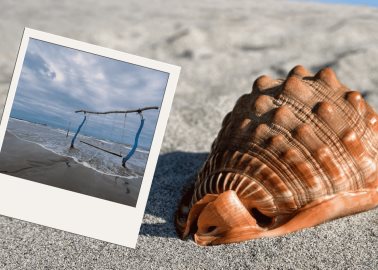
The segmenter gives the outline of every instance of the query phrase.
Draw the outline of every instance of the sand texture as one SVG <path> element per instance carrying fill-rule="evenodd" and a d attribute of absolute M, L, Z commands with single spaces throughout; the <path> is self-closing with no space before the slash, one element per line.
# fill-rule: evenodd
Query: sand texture
<path fill-rule="evenodd" d="M 165 136 L 137 246 L 135 250 L 1 216 L 0 221 L 0 269 L 262 269 L 378 269 L 378 209 L 334 221 L 282 237 L 207 248 L 198 247 L 192 240 L 184 241 L 178 239 L 174 231 L 173 216 L 180 197 L 180 190 L 202 164 L 219 129 L 223 117 L 232 108 L 239 95 L 250 91 L 254 79 L 263 74 L 282 78 L 295 64 L 301 64 L 314 71 L 326 65 L 333 67 L 341 81 L 353 89 L 361 90 L 375 109 L 378 109 L 378 30 L 378 9 L 337 5 L 269 0 L 259 1 L 161 1 L 23 1 L 2 0 L 0 11 L 0 101 L 4 100 L 14 65 L 23 27 L 25 26 L 183 66 L 181 75 Z"/>

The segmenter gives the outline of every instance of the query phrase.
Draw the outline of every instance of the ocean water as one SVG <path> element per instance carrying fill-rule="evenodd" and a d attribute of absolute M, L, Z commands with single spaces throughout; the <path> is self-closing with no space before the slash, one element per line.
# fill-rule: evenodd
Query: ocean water
<path fill-rule="evenodd" d="M 38 144 L 44 148 L 59 155 L 73 158 L 77 162 L 87 167 L 104 174 L 113 175 L 130 179 L 143 177 L 144 172 L 149 152 L 142 149 L 137 149 L 132 157 L 126 163 L 127 169 L 121 166 L 122 158 L 105 152 L 83 143 L 86 142 L 109 151 L 114 152 L 123 156 L 127 155 L 131 147 L 126 145 L 108 141 L 96 139 L 96 138 L 79 134 L 75 142 L 75 148 L 70 150 L 70 145 L 74 132 L 69 132 L 67 137 L 67 130 L 55 128 L 45 125 L 33 123 L 27 121 L 10 118 L 7 127 L 7 131 L 11 133 L 20 139 Z"/>

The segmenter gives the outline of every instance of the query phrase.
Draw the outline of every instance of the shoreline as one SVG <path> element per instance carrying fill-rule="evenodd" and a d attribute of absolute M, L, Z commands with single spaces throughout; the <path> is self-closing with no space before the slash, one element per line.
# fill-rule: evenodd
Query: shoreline
<path fill-rule="evenodd" d="M 12 120 L 20 121 L 25 122 L 29 124 L 32 124 L 39 125 L 57 130 L 61 130 L 66 131 L 61 127 L 55 127 L 50 125 L 46 123 L 35 122 L 29 121 L 25 119 L 9 116 L 9 119 Z M 118 141 L 108 140 L 104 138 L 100 138 L 94 137 L 91 135 L 84 135 L 90 138 L 92 138 L 98 141 L 101 141 L 106 143 L 123 144 L 126 148 L 131 149 L 133 145 L 131 144 L 123 143 Z M 150 154 L 149 153 L 149 149 L 148 149 L 144 147 L 138 146 L 136 151 L 142 153 Z M 73 136 L 75 134 L 75 130 L 73 128 L 72 132 L 71 130 L 68 130 L 68 134 Z M 13 133 L 9 131 L 9 132 L 13 134 Z"/>
<path fill-rule="evenodd" d="M 37 144 L 20 139 L 9 132 L 6 132 L 2 148 L 0 154 L 0 173 L 9 175 L 71 191 L 135 207 L 139 193 L 142 179 L 138 178 L 130 180 L 119 176 L 114 176 L 101 173 L 76 162 L 73 158 L 58 155 Z"/>

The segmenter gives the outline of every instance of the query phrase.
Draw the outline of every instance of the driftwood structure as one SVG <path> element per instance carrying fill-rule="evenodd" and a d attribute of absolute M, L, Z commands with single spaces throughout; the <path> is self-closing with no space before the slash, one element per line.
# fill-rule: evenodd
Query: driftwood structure
<path fill-rule="evenodd" d="M 136 150 L 141 132 L 144 125 L 145 120 L 143 116 L 143 111 L 150 110 L 157 110 L 160 108 L 157 106 L 152 106 L 146 107 L 136 109 L 126 110 L 117 110 L 100 112 L 98 111 L 91 111 L 82 109 L 80 110 L 76 110 L 75 113 L 83 113 L 84 117 L 71 141 L 71 148 L 73 148 L 77 137 L 85 123 L 87 119 L 87 115 L 90 114 L 102 115 L 109 114 L 124 114 L 126 115 L 130 113 L 135 113 L 139 114 L 141 119 L 139 127 L 135 137 L 134 143 L 128 154 L 122 158 L 122 166 L 126 167 L 125 166 L 126 161 L 133 155 Z M 111 151 L 81 140 L 80 142 L 113 155 L 120 157 L 123 155 Z"/>

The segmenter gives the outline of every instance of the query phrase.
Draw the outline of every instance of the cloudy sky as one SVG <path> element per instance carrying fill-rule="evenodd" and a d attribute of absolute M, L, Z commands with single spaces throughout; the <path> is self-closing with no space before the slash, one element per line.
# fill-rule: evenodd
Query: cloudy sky
<path fill-rule="evenodd" d="M 122 110 L 135 109 L 148 106 L 161 106 L 169 74 L 167 73 L 104 57 L 30 38 L 10 117 L 20 118 L 31 122 L 42 123 L 64 129 L 71 125 L 71 130 L 76 128 L 83 119 L 83 114 L 74 114 L 75 110 L 83 109 L 95 111 Z M 100 116 L 90 115 L 87 124 L 83 128 L 83 132 L 99 138 L 119 141 L 122 137 L 125 143 L 132 143 L 140 122 L 140 118 L 136 113 L 127 115 L 124 132 L 123 128 L 125 115 L 104 115 Z M 159 111 L 151 110 L 143 113 L 146 120 L 140 139 L 140 145 L 145 148 L 149 148 L 154 133 Z"/>

